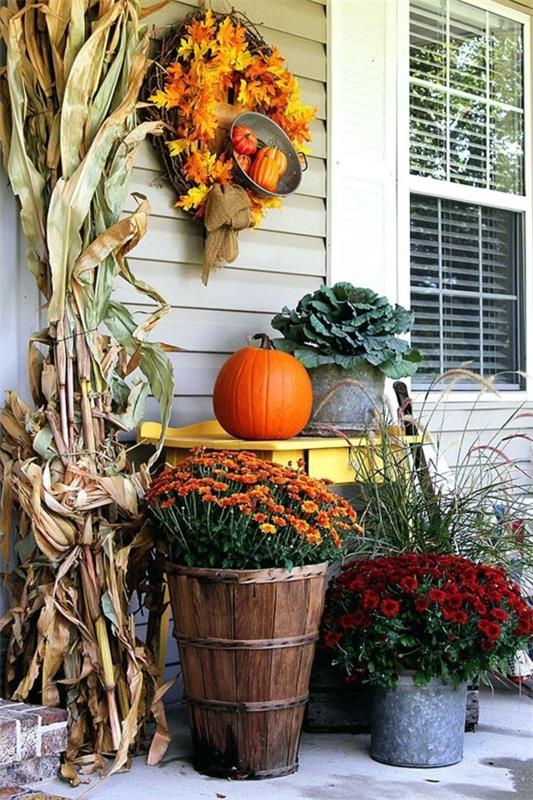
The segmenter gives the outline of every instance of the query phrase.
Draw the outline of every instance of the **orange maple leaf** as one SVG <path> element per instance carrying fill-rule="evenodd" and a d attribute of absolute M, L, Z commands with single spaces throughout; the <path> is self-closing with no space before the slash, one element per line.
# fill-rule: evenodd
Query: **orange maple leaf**
<path fill-rule="evenodd" d="M 184 175 L 188 180 L 197 184 L 207 183 L 210 177 L 211 168 L 216 157 L 212 155 L 207 151 L 199 150 L 194 150 L 188 157 L 184 164 L 183 169 Z"/>
<path fill-rule="evenodd" d="M 229 184 L 232 180 L 232 162 L 222 155 L 215 162 L 211 170 L 211 176 L 214 181 L 223 184 Z"/>

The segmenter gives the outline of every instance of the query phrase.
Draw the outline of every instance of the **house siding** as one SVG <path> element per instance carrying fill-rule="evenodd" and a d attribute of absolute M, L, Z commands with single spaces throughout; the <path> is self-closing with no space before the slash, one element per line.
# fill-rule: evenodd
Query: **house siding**
<path fill-rule="evenodd" d="M 327 28 L 326 4 L 315 0 L 270 0 L 266 3 L 244 0 L 237 7 L 255 21 L 266 41 L 279 47 L 291 70 L 299 79 L 303 101 L 317 107 L 317 120 L 311 124 L 312 142 L 308 169 L 297 192 L 284 200 L 282 209 L 269 211 L 259 229 L 239 234 L 239 256 L 236 262 L 213 273 L 206 288 L 201 283 L 203 253 L 202 226 L 176 208 L 174 191 L 165 180 L 156 154 L 148 142 L 141 150 L 133 171 L 130 190 L 147 196 L 152 209 L 147 233 L 130 257 L 130 266 L 139 277 L 155 286 L 171 304 L 171 311 L 157 328 L 156 338 L 183 347 L 182 352 L 171 355 L 175 374 L 175 396 L 171 424 L 182 425 L 213 417 L 211 394 L 218 370 L 229 354 L 246 345 L 250 336 L 261 331 L 271 331 L 270 320 L 285 304 L 294 305 L 303 294 L 316 288 L 327 278 L 327 221 L 326 204 L 327 182 L 327 73 L 326 50 Z M 159 28 L 174 23 L 199 6 L 199 2 L 171 4 L 150 19 Z M 140 297 L 128 283 L 117 285 L 117 297 L 127 303 L 138 319 L 150 309 L 139 302 Z M 171 635 L 168 641 L 166 679 L 175 674 L 178 661 L 176 642 Z M 158 419 L 157 402 L 149 397 L 146 418 Z M 177 684 L 166 697 L 171 701 L 180 698 L 181 685 Z M 146 624 L 142 614 L 138 614 L 138 633 L 143 637 Z M 214 10 L 228 10 L 228 5 L 222 1 L 211 3 Z M 136 203 L 130 197 L 125 210 L 132 211 Z"/>
<path fill-rule="evenodd" d="M 239 237 L 240 254 L 236 262 L 212 274 L 206 288 L 200 281 L 203 253 L 202 226 L 174 207 L 175 195 L 163 175 L 156 154 L 148 143 L 142 149 L 133 172 L 130 191 L 145 194 L 153 207 L 147 234 L 132 254 L 130 265 L 137 275 L 158 288 L 171 305 L 170 313 L 157 329 L 157 338 L 180 346 L 185 351 L 171 356 L 175 371 L 175 398 L 171 424 L 180 425 L 212 417 L 211 392 L 218 369 L 231 352 L 246 345 L 250 336 L 258 332 L 270 330 L 270 318 L 286 304 L 295 304 L 303 294 L 318 287 L 326 279 L 327 261 L 326 236 L 327 147 L 326 126 L 326 53 L 327 21 L 325 4 L 311 0 L 273 0 L 263 4 L 247 0 L 239 3 L 239 9 L 253 18 L 266 41 L 277 46 L 300 81 L 303 101 L 317 106 L 317 119 L 311 125 L 313 139 L 308 169 L 297 192 L 285 200 L 282 209 L 268 211 L 260 229 L 242 232 Z M 199 2 L 173 3 L 150 19 L 159 29 L 174 23 L 199 6 Z M 125 284 L 117 286 L 117 296 L 127 303 L 138 319 L 148 310 L 132 287 Z M 158 417 L 157 403 L 150 397 L 146 416 L 153 419 Z M 227 4 L 215 1 L 211 6 L 216 10 L 227 10 Z M 133 210 L 134 202 L 131 198 L 125 210 Z"/>

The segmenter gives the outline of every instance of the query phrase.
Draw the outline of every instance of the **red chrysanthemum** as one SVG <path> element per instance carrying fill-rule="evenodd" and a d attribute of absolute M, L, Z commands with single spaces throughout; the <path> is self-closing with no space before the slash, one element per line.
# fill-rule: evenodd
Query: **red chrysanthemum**
<path fill-rule="evenodd" d="M 406 576 L 400 580 L 400 585 L 406 592 L 411 593 L 415 591 L 418 586 L 418 582 L 416 576 Z"/>
<path fill-rule="evenodd" d="M 479 629 L 489 640 L 494 641 L 500 636 L 501 632 L 501 626 L 495 622 L 487 619 L 483 619 L 478 622 L 477 626 Z"/>
<path fill-rule="evenodd" d="M 379 608 L 382 614 L 388 618 L 395 617 L 400 611 L 401 606 L 399 602 L 391 598 L 386 598 L 381 601 Z"/>

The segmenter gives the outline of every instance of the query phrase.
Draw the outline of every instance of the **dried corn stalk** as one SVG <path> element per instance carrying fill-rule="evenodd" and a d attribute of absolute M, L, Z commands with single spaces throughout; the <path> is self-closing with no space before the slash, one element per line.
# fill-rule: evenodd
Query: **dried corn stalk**
<path fill-rule="evenodd" d="M 168 423 L 173 391 L 172 371 L 164 346 L 147 341 L 147 335 L 168 308 L 155 290 L 134 277 L 124 257 L 145 233 L 150 205 L 140 196 L 136 212 L 120 220 L 135 152 L 147 134 L 158 133 L 158 123 L 137 124 L 135 107 L 147 66 L 147 38 L 139 26 L 140 0 L 9 0 L 0 11 L 0 29 L 8 52 L 0 83 L 0 136 L 5 166 L 20 206 L 21 221 L 29 246 L 27 260 L 45 300 L 49 324 L 29 342 L 29 367 L 34 409 L 29 408 L 12 392 L 0 416 L 3 554 L 6 561 L 16 553 L 17 567 L 10 575 L 13 603 L 0 625 L 9 635 L 7 691 L 12 698 L 68 706 L 70 717 L 67 775 L 73 776 L 72 762 L 81 759 L 84 769 L 102 766 L 102 754 L 116 754 L 114 770 L 126 764 L 132 748 L 139 745 L 145 723 L 152 713 L 157 723 L 148 759 L 154 763 L 164 754 L 168 739 L 155 653 L 137 640 L 129 605 L 132 593 L 146 577 L 152 546 L 137 505 L 146 485 L 146 472 L 132 474 L 116 433 L 132 429 L 140 419 L 149 390 L 159 399 L 164 426 Z M 156 311 L 137 324 L 126 307 L 111 297 L 116 277 L 125 280 L 156 303 Z M 144 376 L 136 381 L 130 377 L 136 369 Z"/>

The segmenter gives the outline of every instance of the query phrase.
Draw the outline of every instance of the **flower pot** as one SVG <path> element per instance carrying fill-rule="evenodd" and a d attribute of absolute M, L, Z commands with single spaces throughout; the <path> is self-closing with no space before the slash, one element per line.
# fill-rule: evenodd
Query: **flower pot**
<path fill-rule="evenodd" d="M 382 371 L 363 361 L 357 368 L 345 369 L 337 365 L 328 364 L 308 370 L 313 385 L 313 408 L 310 421 L 303 433 L 335 436 L 332 427 L 347 434 L 357 434 L 374 426 L 376 413 L 380 413 L 382 408 L 385 377 Z"/>
<path fill-rule="evenodd" d="M 397 687 L 393 689 L 381 687 L 376 689 L 373 701 L 371 731 L 371 755 L 373 759 L 390 765 L 422 768 L 446 766 L 462 761 L 463 749 L 467 683 L 463 683 L 456 690 L 452 684 L 437 677 L 424 686 L 417 686 L 410 675 L 400 675 Z"/>
<path fill-rule="evenodd" d="M 290 572 L 283 569 L 255 570 L 223 570 L 183 567 L 167 563 L 166 568 L 190 721 L 195 768 L 207 774 L 240 778 L 266 778 L 290 774 L 298 769 L 298 751 L 311 670 L 323 607 L 326 584 L 326 564 L 295 568 Z"/>

